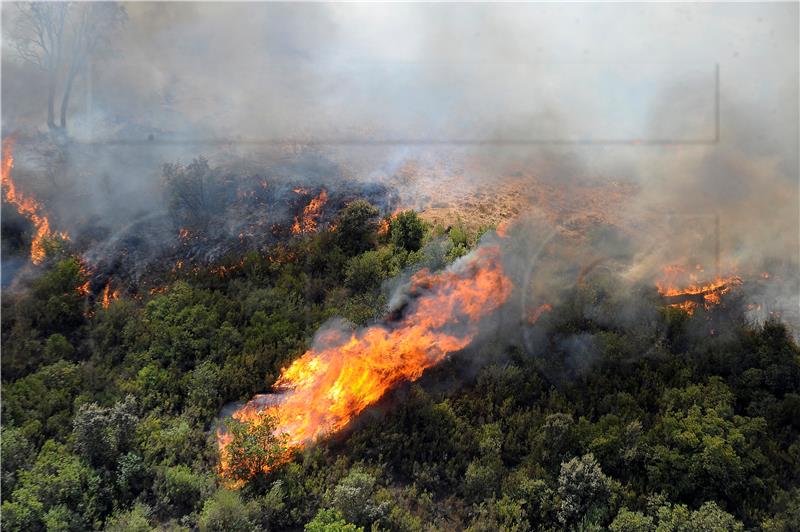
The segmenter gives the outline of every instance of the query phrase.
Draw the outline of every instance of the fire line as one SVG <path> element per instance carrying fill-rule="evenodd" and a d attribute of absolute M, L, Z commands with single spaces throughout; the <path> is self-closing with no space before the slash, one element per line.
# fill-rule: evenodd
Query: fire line
<path fill-rule="evenodd" d="M 477 334 L 479 321 L 493 312 L 506 301 L 512 291 L 512 282 L 503 272 L 499 246 L 486 246 L 462 261 L 455 270 L 434 274 L 424 269 L 412 277 L 408 296 L 411 300 L 399 321 L 388 321 L 348 334 L 335 332 L 324 335 L 315 346 L 283 370 L 272 391 L 280 392 L 275 405 L 264 407 L 257 401 L 251 401 L 233 414 L 235 420 L 258 424 L 264 411 L 276 420 L 276 434 L 285 436 L 289 448 L 301 448 L 316 439 L 343 430 L 356 415 L 377 401 L 400 382 L 416 380 L 429 368 L 444 360 L 447 356 L 468 346 Z M 218 436 L 221 475 L 228 476 L 231 466 L 226 449 L 231 441 L 231 435 L 219 431 Z"/>

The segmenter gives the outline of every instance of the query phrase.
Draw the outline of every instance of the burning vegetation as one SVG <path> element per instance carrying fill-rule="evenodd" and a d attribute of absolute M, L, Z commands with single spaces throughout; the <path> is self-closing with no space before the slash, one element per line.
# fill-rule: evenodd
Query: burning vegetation
<path fill-rule="evenodd" d="M 2 185 L 4 192 L 4 200 L 15 207 L 20 215 L 28 219 L 33 224 L 34 230 L 30 247 L 30 261 L 35 264 L 39 264 L 45 259 L 45 241 L 55 236 L 68 241 L 69 235 L 65 232 L 54 232 L 51 228 L 49 220 L 43 206 L 31 195 L 25 194 L 18 190 L 11 174 L 14 164 L 13 150 L 15 142 L 14 138 L 5 138 L 2 143 Z"/>
<path fill-rule="evenodd" d="M 717 277 L 710 281 L 700 281 L 697 276 L 703 272 L 702 266 L 697 265 L 694 272 L 678 265 L 670 265 L 663 268 L 663 278 L 656 283 L 659 292 L 668 306 L 679 308 L 692 315 L 699 305 L 709 311 L 713 306 L 721 304 L 722 296 L 729 293 L 743 282 L 739 276 Z M 688 279 L 688 284 L 679 284 L 681 279 Z"/>
<path fill-rule="evenodd" d="M 326 332 L 318 336 L 314 347 L 287 367 L 275 383 L 275 405 L 264 407 L 261 397 L 249 403 L 232 415 L 237 421 L 248 422 L 255 431 L 266 420 L 274 419 L 274 434 L 283 437 L 288 448 L 299 448 L 323 436 L 331 435 L 345 428 L 356 415 L 383 397 L 386 392 L 399 383 L 417 380 L 426 369 L 440 362 L 449 354 L 467 347 L 477 333 L 478 322 L 505 302 L 511 291 L 511 282 L 504 274 L 497 246 L 481 248 L 450 271 L 434 274 L 424 270 L 413 275 L 402 317 L 349 334 L 340 331 Z M 232 465 L 228 449 L 232 436 L 220 431 L 218 440 L 221 456 L 220 468 L 223 476 L 241 480 L 241 476 L 231 476 L 231 468 L 241 475 L 243 464 Z M 251 475 L 260 472 L 251 467 Z"/>
<path fill-rule="evenodd" d="M 163 504 L 165 517 L 195 515 L 204 523 L 218 502 L 190 490 L 215 483 L 226 498 L 266 501 L 262 517 L 251 517 L 244 503 L 234 508 L 250 530 L 262 523 L 297 530 L 306 524 L 327 496 L 348 521 L 366 527 L 426 508 L 424 516 L 443 510 L 458 530 L 486 518 L 468 504 L 495 504 L 499 493 L 515 506 L 523 530 L 544 519 L 552 529 L 580 524 L 580 512 L 525 513 L 516 485 L 541 486 L 542 504 L 558 509 L 561 488 L 588 470 L 599 485 L 606 525 L 629 514 L 611 494 L 619 485 L 675 488 L 675 500 L 690 500 L 699 484 L 730 509 L 747 503 L 762 486 L 790 481 L 792 473 L 760 467 L 770 447 L 785 453 L 795 440 L 793 434 L 764 443 L 763 420 L 781 427 L 799 376 L 795 344 L 776 321 L 732 335 L 741 326 L 732 294 L 781 282 L 780 270 L 761 268 L 751 284 L 734 275 L 708 281 L 702 268 L 667 267 L 659 276 L 655 296 L 652 267 L 635 282 L 624 277 L 629 258 L 601 252 L 577 222 L 541 243 L 551 226 L 510 219 L 493 230 L 453 223 L 431 225 L 383 186 L 296 178 L 297 171 L 235 173 L 198 163 L 190 168 L 168 169 L 164 189 L 169 209 L 115 233 L 91 239 L 78 232 L 55 255 L 46 254 L 30 289 L 5 296 L 4 357 L 4 405 L 12 422 L 10 437 L 22 437 L 20 427 L 41 427 L 42 437 L 69 441 L 53 452 L 115 478 L 125 478 L 130 460 L 147 496 L 156 499 L 175 485 L 186 486 L 192 496 Z M 35 530 L 46 517 L 24 510 L 33 476 L 21 476 L 3 513 Z M 662 305 L 679 306 L 691 314 L 707 308 L 717 334 L 708 335 L 702 317 L 657 311 Z M 707 467 L 702 457 L 715 452 L 720 438 L 731 458 L 724 467 Z M 88 405 L 78 395 L 84 381 L 100 388 Z M 767 395 L 781 408 L 750 415 Z M 726 356 L 732 384 L 722 384 L 716 371 Z M 705 500 L 699 501 L 714 518 L 736 520 Z M 734 492 L 725 484 L 731 470 L 742 480 Z M 417 496 L 409 481 L 432 493 L 433 501 Z M 688 381 L 673 390 L 676 366 Z M 215 434 L 217 455 L 211 458 L 205 446 Z M 752 512 L 767 512 L 770 503 L 755 501 Z M 686 434 L 711 445 L 686 446 Z M 33 472 L 43 469 L 38 458 L 23 465 Z M 272 497 L 303 515 L 271 506 Z M 319 478 L 340 471 L 329 486 Z M 685 519 L 702 519 L 697 509 Z M 503 529 L 492 520 L 486 529 Z"/>
<path fill-rule="evenodd" d="M 292 227 L 292 233 L 296 235 L 312 233 L 317 231 L 318 221 L 322 214 L 322 210 L 328 199 L 328 194 L 326 190 L 322 189 L 317 197 L 315 197 L 304 207 L 301 215 L 295 217 Z M 306 189 L 295 189 L 294 191 L 298 193 L 305 193 Z"/>

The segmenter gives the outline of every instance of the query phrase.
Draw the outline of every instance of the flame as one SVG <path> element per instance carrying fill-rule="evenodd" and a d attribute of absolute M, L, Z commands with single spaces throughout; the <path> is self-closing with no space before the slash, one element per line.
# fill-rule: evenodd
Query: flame
<path fill-rule="evenodd" d="M 16 186 L 11 177 L 11 171 L 14 165 L 13 149 L 14 143 L 14 138 L 5 138 L 2 144 L 2 186 L 5 190 L 4 198 L 8 203 L 13 204 L 21 215 L 27 218 L 33 223 L 35 231 L 31 244 L 31 261 L 35 264 L 39 264 L 45 259 L 45 252 L 44 241 L 53 236 L 57 236 L 65 240 L 69 239 L 68 233 L 62 232 L 53 233 L 48 219 L 43 210 L 43 206 L 32 197 L 17 191 Z"/>
<path fill-rule="evenodd" d="M 377 234 L 382 237 L 387 236 L 390 230 L 390 220 L 386 218 L 382 218 L 378 223 L 377 230 Z"/>
<path fill-rule="evenodd" d="M 77 291 L 80 296 L 85 296 L 89 294 L 90 292 L 90 281 L 86 280 L 84 283 L 77 287 L 76 291 Z"/>
<path fill-rule="evenodd" d="M 503 238 L 507 238 L 511 224 L 507 219 L 498 224 L 495 231 L 498 237 Z"/>
<path fill-rule="evenodd" d="M 81 278 L 86 279 L 81 285 L 76 288 L 76 292 L 77 292 L 79 296 L 84 297 L 89 295 L 91 291 L 90 285 L 91 281 L 90 278 L 92 274 L 92 269 L 86 262 L 79 258 L 79 262 L 80 266 L 79 270 Z"/>
<path fill-rule="evenodd" d="M 328 198 L 328 192 L 323 189 L 318 196 L 312 199 L 304 209 L 301 217 L 295 217 L 292 229 L 292 234 L 303 234 L 315 232 L 317 230 L 318 220 L 321 215 L 322 209 L 326 203 Z M 295 189 L 296 192 L 304 189 Z"/>
<path fill-rule="evenodd" d="M 411 209 L 406 208 L 401 206 L 396 208 L 389 216 L 383 218 L 378 222 L 377 233 L 380 236 L 387 236 L 389 233 L 391 228 L 391 224 L 398 216 L 398 215 Z"/>
<path fill-rule="evenodd" d="M 254 399 L 232 415 L 237 420 L 254 424 L 260 423 L 262 412 L 276 419 L 275 433 L 284 436 L 289 449 L 300 448 L 318 438 L 342 430 L 356 415 L 377 401 L 389 390 L 402 381 L 415 381 L 427 369 L 442 361 L 447 355 L 469 346 L 478 331 L 477 322 L 503 304 L 511 292 L 512 282 L 503 274 L 498 245 L 483 248 L 461 263 L 458 270 L 437 274 L 422 270 L 412 277 L 409 293 L 411 300 L 402 320 L 398 322 L 386 322 L 352 333 L 328 332 L 319 336 L 314 347 L 285 368 L 274 386 L 276 404 L 264 406 L 263 400 Z M 221 474 L 229 477 L 230 465 L 226 451 L 231 436 L 218 432 Z"/>
<path fill-rule="evenodd" d="M 527 318 L 527 322 L 531 325 L 533 325 L 538 322 L 538 321 L 544 313 L 552 310 L 552 305 L 548 303 L 545 303 L 540 305 L 534 309 L 528 312 Z"/>
<path fill-rule="evenodd" d="M 736 286 L 742 284 L 742 280 L 739 276 L 718 277 L 708 282 L 699 282 L 694 273 L 688 275 L 690 284 L 681 288 L 677 287 L 677 279 L 686 273 L 685 268 L 675 265 L 670 265 L 663 268 L 663 280 L 656 283 L 656 287 L 662 296 L 668 298 L 675 298 L 686 297 L 685 300 L 669 304 L 669 306 L 681 309 L 692 315 L 701 302 L 706 310 L 721 302 L 721 296 L 729 292 Z M 698 264 L 694 269 L 703 272 L 703 268 Z"/>
<path fill-rule="evenodd" d="M 110 280 L 105 286 L 102 295 L 101 302 L 103 309 L 108 309 L 111 301 L 118 299 L 120 295 L 119 289 L 111 290 L 111 284 Z"/>

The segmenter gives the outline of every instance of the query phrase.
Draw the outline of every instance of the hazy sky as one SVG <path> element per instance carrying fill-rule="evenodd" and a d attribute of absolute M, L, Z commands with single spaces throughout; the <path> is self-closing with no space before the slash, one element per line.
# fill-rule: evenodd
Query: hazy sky
<path fill-rule="evenodd" d="M 458 140 L 655 140 L 686 141 L 715 138 L 715 70 L 719 69 L 722 128 L 729 112 L 756 114 L 765 123 L 759 135 L 774 146 L 796 147 L 798 53 L 797 4 L 534 4 L 375 4 L 129 3 L 129 22 L 116 38 L 111 52 L 93 67 L 91 97 L 76 98 L 76 133 L 106 135 L 119 120 L 195 134 L 255 138 Z M 8 46 L 3 46 L 5 126 L 32 119 L 41 122 L 41 79 L 12 64 Z M 3 4 L 5 29 L 13 23 L 13 5 Z"/>

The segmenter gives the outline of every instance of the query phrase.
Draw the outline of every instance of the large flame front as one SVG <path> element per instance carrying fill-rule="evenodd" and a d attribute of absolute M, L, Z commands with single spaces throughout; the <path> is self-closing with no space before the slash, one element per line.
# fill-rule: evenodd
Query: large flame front
<path fill-rule="evenodd" d="M 250 401 L 232 416 L 239 421 L 257 423 L 265 410 L 276 422 L 275 432 L 285 436 L 289 448 L 299 448 L 317 438 L 343 429 L 357 414 L 380 399 L 387 391 L 400 382 L 417 380 L 426 369 L 440 362 L 448 355 L 469 345 L 477 333 L 479 321 L 504 303 L 512 291 L 512 283 L 504 274 L 500 259 L 500 246 L 483 247 L 452 271 L 436 274 L 423 270 L 413 276 L 409 293 L 410 301 L 402 320 L 373 326 L 353 333 L 329 332 L 318 338 L 315 346 L 283 371 L 275 386 L 275 390 L 284 392 L 277 397 L 277 404 L 265 407 L 257 400 Z M 226 447 L 231 442 L 228 434 L 218 433 L 222 475 L 231 472 Z"/>
<path fill-rule="evenodd" d="M 53 236 L 48 218 L 44 213 L 43 206 L 31 196 L 23 194 L 17 190 L 14 182 L 11 177 L 11 173 L 14 163 L 13 152 L 14 138 L 5 138 L 2 144 L 2 186 L 4 190 L 4 197 L 7 202 L 15 206 L 18 212 L 33 223 L 35 231 L 31 244 L 31 261 L 35 264 L 40 264 L 45 258 L 44 240 Z M 69 238 L 65 232 L 60 232 L 55 235 L 63 239 Z"/>

